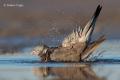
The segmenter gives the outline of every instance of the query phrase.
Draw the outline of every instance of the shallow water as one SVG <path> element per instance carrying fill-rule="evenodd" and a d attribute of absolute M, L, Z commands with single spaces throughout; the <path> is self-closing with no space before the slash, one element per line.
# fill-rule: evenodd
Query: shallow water
<path fill-rule="evenodd" d="M 91 60 L 94 62 L 80 63 L 55 63 L 51 62 L 47 63 L 41 63 L 39 58 L 30 54 L 30 49 L 26 49 L 28 50 L 24 53 L 22 53 L 11 55 L 10 54 L 4 55 L 0 55 L 0 80 L 119 80 L 120 78 L 119 73 L 120 75 L 120 69 L 119 71 L 120 65 L 120 53 L 119 55 L 120 49 L 119 51 L 120 45 L 120 41 L 118 40 L 110 40 L 105 42 L 94 52 L 97 53 L 96 55 L 92 55 L 91 58 Z M 97 56 L 99 52 L 104 51 L 102 54 L 97 57 L 95 56 Z"/>

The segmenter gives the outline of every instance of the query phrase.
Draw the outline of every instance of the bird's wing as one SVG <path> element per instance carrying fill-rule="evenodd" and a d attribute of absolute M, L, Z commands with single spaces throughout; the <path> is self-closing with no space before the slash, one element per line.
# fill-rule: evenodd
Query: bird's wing
<path fill-rule="evenodd" d="M 83 30 L 81 27 L 79 27 L 74 31 L 66 37 L 64 39 L 62 43 L 62 47 L 65 47 L 70 46 L 78 42 L 81 43 L 89 43 L 90 41 L 91 36 L 93 32 L 96 21 L 99 15 L 102 8 L 101 4 L 100 6 L 99 4 L 94 14 L 90 20 L 88 22 L 84 28 Z"/>
<path fill-rule="evenodd" d="M 99 15 L 102 8 L 101 4 L 100 6 L 99 4 L 94 14 L 90 20 L 88 22 L 84 28 L 82 33 L 83 41 L 88 42 L 90 42 L 91 36 L 93 32 L 95 25 L 97 19 Z"/>

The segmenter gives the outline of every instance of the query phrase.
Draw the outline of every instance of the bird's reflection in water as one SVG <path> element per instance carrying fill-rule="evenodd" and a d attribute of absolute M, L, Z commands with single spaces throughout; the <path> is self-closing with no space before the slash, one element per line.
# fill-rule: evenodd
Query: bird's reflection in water
<path fill-rule="evenodd" d="M 33 72 L 35 75 L 36 76 L 38 77 L 38 80 L 106 80 L 103 78 L 98 77 L 89 65 L 84 65 L 86 66 L 72 67 L 43 67 L 45 68 L 41 67 L 39 68 L 35 68 L 34 67 Z"/>

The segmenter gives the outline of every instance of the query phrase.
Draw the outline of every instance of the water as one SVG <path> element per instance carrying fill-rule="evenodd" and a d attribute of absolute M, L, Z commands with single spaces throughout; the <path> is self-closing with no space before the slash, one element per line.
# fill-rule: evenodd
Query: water
<path fill-rule="evenodd" d="M 0 80 L 119 80 L 120 78 L 119 73 L 120 75 L 120 69 L 119 71 L 120 65 L 120 53 L 119 55 L 120 49 L 119 51 L 120 45 L 120 41 L 118 40 L 110 40 L 105 42 L 94 52 L 97 53 L 96 55 L 93 55 L 91 56 L 91 60 L 93 60 L 93 62 L 83 63 L 55 63 L 51 62 L 45 63 L 40 62 L 40 59 L 36 56 L 31 55 L 30 50 L 31 49 L 26 49 L 25 53 L 20 53 L 11 55 L 9 54 L 5 55 L 1 55 L 0 58 Z M 92 57 L 97 56 L 98 53 L 104 50 L 105 50 L 101 55 L 94 59 Z"/>

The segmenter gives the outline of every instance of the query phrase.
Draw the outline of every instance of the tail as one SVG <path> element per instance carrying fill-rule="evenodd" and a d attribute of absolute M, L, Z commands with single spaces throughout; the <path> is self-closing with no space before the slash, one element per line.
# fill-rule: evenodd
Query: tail
<path fill-rule="evenodd" d="M 83 36 L 85 36 L 85 40 L 88 44 L 90 42 L 92 33 L 93 33 L 96 21 L 99 15 L 102 8 L 101 4 L 100 6 L 99 4 L 94 14 L 87 24 L 86 25 L 83 30 L 82 35 Z"/>
<path fill-rule="evenodd" d="M 104 35 L 100 37 L 98 38 L 100 39 L 98 39 L 89 45 L 86 49 L 81 55 L 81 59 L 83 60 L 88 58 L 93 52 L 94 51 L 95 51 L 98 46 L 107 39 L 105 37 Z"/>

